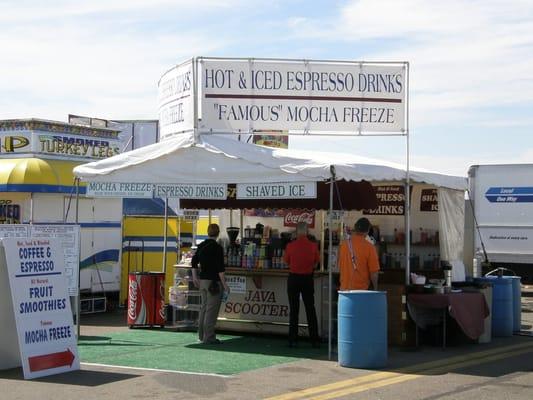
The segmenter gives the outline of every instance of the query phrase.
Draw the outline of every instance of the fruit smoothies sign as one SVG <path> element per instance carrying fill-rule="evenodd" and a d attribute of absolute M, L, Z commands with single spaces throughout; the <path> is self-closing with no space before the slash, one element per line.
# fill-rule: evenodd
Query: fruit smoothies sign
<path fill-rule="evenodd" d="M 80 368 L 75 334 L 64 266 L 63 250 L 58 239 L 28 237 L 30 238 L 6 238 L 2 239 L 9 278 L 11 297 L 19 346 L 20 357 L 25 380 L 75 370 Z"/>
<path fill-rule="evenodd" d="M 363 210 L 363 214 L 368 215 L 404 215 L 405 211 L 405 189 L 403 185 L 388 185 L 384 186 L 374 186 L 376 192 L 377 204 L 378 204 L 377 208 L 370 210 Z"/>

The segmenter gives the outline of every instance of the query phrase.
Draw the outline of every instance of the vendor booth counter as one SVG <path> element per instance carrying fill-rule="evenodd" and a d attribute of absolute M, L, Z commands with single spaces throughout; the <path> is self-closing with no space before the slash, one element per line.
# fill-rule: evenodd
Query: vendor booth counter
<path fill-rule="evenodd" d="M 224 330 L 241 332 L 268 333 L 287 335 L 288 330 L 289 306 L 287 294 L 288 269 L 226 267 L 226 280 L 231 289 L 231 294 L 226 302 L 221 305 L 217 327 Z M 404 284 L 404 270 L 400 268 L 384 268 L 380 273 L 379 290 L 386 292 L 387 304 L 387 336 L 389 345 L 402 346 L 414 346 L 416 342 L 416 326 L 409 314 L 407 302 L 410 286 Z M 190 265 L 179 264 L 175 266 L 176 284 L 172 290 L 175 296 L 171 303 L 173 311 L 173 325 L 177 328 L 196 328 L 199 306 L 199 295 L 191 280 Z M 328 330 L 328 272 L 314 271 L 315 307 L 319 324 L 319 333 L 323 338 L 327 338 Z M 337 301 L 338 273 L 334 273 L 332 292 L 333 306 L 333 340 L 337 338 Z M 301 304 L 299 318 L 300 336 L 308 336 L 307 321 L 303 304 Z M 442 279 L 443 271 L 439 268 L 429 270 L 414 270 L 415 273 L 424 274 L 430 279 Z"/>

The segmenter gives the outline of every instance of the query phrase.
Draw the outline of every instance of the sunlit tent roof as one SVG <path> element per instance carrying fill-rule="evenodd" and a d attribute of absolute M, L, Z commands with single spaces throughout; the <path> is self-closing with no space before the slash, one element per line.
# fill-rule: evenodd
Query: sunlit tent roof
<path fill-rule="evenodd" d="M 193 183 L 236 183 L 318 181 L 325 181 L 331 177 L 330 166 L 334 165 L 337 179 L 349 181 L 403 181 L 405 177 L 405 167 L 397 164 L 347 154 L 304 151 L 288 149 L 274 149 L 236 141 L 227 137 L 204 134 L 198 136 L 196 143 L 192 135 L 182 134 L 164 141 L 102 160 L 78 166 L 74 170 L 75 175 L 86 181 L 110 182 Z M 411 181 L 453 189 L 464 190 L 466 186 L 466 178 L 417 169 L 410 169 Z"/>

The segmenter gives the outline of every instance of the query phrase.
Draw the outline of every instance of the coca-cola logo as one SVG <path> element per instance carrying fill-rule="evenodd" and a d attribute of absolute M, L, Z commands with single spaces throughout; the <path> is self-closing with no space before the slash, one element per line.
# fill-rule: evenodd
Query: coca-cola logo
<path fill-rule="evenodd" d="M 163 279 L 160 282 L 160 298 L 161 296 L 160 304 L 158 312 L 161 319 L 164 320 L 165 320 L 166 316 L 165 315 L 165 283 Z"/>
<path fill-rule="evenodd" d="M 315 216 L 314 212 L 300 212 L 288 211 L 284 217 L 284 226 L 289 227 L 294 227 L 300 222 L 306 222 L 310 228 L 314 227 L 315 220 Z"/>
<path fill-rule="evenodd" d="M 138 288 L 138 284 L 136 280 L 130 280 L 129 283 L 129 289 L 128 293 L 129 293 L 128 316 L 131 320 L 136 320 L 137 316 L 137 312 L 136 307 L 137 309 Z"/>
<path fill-rule="evenodd" d="M 163 300 L 161 300 L 159 309 L 158 311 L 159 315 L 162 320 L 165 320 L 166 316 L 165 315 L 165 301 Z"/>

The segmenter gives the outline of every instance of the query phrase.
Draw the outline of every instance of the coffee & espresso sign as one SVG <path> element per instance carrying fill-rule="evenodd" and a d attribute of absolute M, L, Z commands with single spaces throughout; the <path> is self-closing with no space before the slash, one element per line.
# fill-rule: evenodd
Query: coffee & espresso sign
<path fill-rule="evenodd" d="M 405 188 L 401 185 L 386 185 L 384 186 L 374 186 L 377 200 L 377 208 L 373 209 L 366 209 L 362 211 L 364 215 L 405 215 Z"/>
<path fill-rule="evenodd" d="M 255 183 L 237 184 L 237 199 L 243 200 L 258 199 L 286 199 L 309 198 L 316 198 L 317 194 L 316 186 L 316 182 L 292 182 L 288 183 Z"/>

